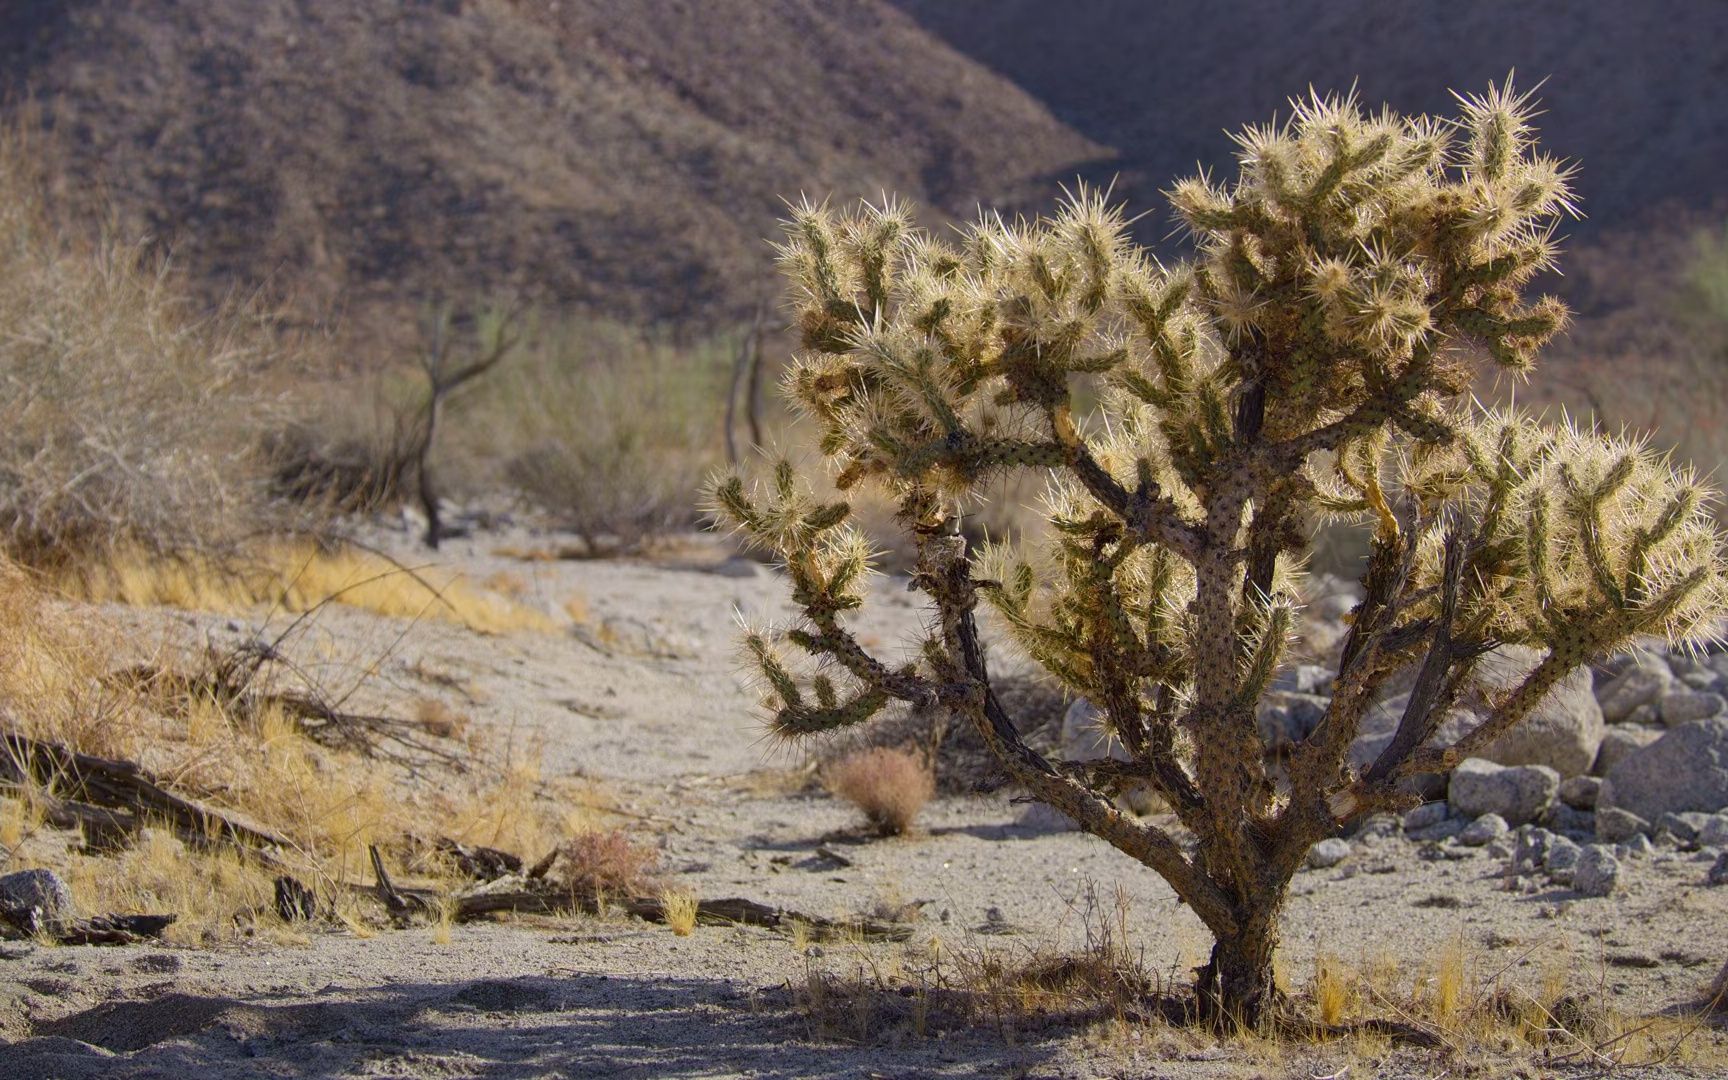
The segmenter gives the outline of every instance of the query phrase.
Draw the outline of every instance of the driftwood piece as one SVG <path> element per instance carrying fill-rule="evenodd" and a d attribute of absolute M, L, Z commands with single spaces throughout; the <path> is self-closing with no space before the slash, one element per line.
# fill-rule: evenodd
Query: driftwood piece
<path fill-rule="evenodd" d="M 441 837 L 434 843 L 434 849 L 449 858 L 462 874 L 477 881 L 488 882 L 508 875 L 521 873 L 523 868 L 522 860 L 514 854 L 497 849 L 478 845 L 467 845 L 446 837 Z"/>
<path fill-rule="evenodd" d="M 110 914 L 77 921 L 51 930 L 52 935 L 60 944 L 117 945 L 134 944 L 147 939 L 159 938 L 168 926 L 177 920 L 176 914 L 146 915 L 126 915 Z"/>
<path fill-rule="evenodd" d="M 275 910 L 284 922 L 309 921 L 317 915 L 316 897 L 312 890 L 292 876 L 284 874 L 277 877 L 273 883 Z"/>
<path fill-rule="evenodd" d="M 225 842 L 273 868 L 281 864 L 270 852 L 292 847 L 284 840 L 163 788 L 135 762 L 99 758 L 12 732 L 0 732 L 0 780 L 23 781 L 26 777 L 80 802 L 127 812 L 139 819 L 167 821 L 189 843 Z"/>

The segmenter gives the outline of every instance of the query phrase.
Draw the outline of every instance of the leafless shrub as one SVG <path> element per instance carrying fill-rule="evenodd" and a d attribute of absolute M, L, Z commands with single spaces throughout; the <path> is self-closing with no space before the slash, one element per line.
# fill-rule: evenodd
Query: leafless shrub
<path fill-rule="evenodd" d="M 590 902 L 610 897 L 648 895 L 653 893 L 658 859 L 655 852 L 637 844 L 621 831 L 614 829 L 594 829 L 581 832 L 563 843 L 557 851 L 547 878 L 569 891 L 571 895 Z"/>
<path fill-rule="evenodd" d="M 193 307 L 167 262 L 141 244 L 108 232 L 88 238 L 55 227 L 32 157 L 31 137 L 14 129 L 0 134 L 0 545 L 28 562 L 63 560 L 123 543 L 159 551 L 209 550 L 219 539 L 256 527 L 266 505 L 253 434 L 267 409 L 253 377 L 285 347 L 258 309 L 236 302 L 204 314 Z"/>
<path fill-rule="evenodd" d="M 826 769 L 824 781 L 832 793 L 856 806 L 875 830 L 883 836 L 904 834 L 910 829 L 919 812 L 934 794 L 934 778 L 931 770 L 921 755 L 903 748 L 873 747 L 835 761 Z"/>

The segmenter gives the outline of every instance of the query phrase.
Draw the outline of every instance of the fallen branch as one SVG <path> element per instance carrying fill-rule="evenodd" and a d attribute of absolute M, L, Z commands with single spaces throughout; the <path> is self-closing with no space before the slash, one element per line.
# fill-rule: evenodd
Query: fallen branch
<path fill-rule="evenodd" d="M 13 732 L 0 732 L 0 781 L 23 783 L 27 776 L 36 783 L 79 802 L 129 813 L 139 820 L 162 820 L 190 843 L 225 842 L 275 869 L 281 865 L 271 852 L 292 849 L 291 843 L 163 788 L 135 762 L 98 758 Z M 60 805 L 67 814 L 77 818 L 82 812 L 63 801 Z"/>
<path fill-rule="evenodd" d="M 51 930 L 50 934 L 58 943 L 78 945 L 126 945 L 160 937 L 167 927 L 176 921 L 177 916 L 173 914 L 153 915 L 123 915 L 111 914 L 81 920 Z"/>

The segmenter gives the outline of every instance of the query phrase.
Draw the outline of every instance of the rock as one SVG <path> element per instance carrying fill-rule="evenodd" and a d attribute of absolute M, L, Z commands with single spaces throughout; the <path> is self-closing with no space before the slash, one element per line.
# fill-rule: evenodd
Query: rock
<path fill-rule="evenodd" d="M 1668 728 L 1728 713 L 1728 701 L 1718 694 L 1688 689 L 1671 691 L 1663 695 L 1658 703 L 1658 711 L 1662 721 Z"/>
<path fill-rule="evenodd" d="M 1556 836 L 1550 840 L 1542 868 L 1554 879 L 1563 883 L 1570 883 L 1572 875 L 1577 866 L 1583 851 L 1581 846 L 1564 837 Z"/>
<path fill-rule="evenodd" d="M 1061 749 L 1064 757 L 1074 760 L 1109 758 L 1124 761 L 1130 760 L 1130 756 L 1121 743 L 1103 723 L 1102 713 L 1085 699 L 1075 699 L 1066 710 L 1061 727 Z"/>
<path fill-rule="evenodd" d="M 1417 832 L 1445 822 L 1450 815 L 1450 808 L 1446 802 L 1433 802 L 1418 806 L 1406 813 L 1402 820 L 1403 828 L 1408 832 Z"/>
<path fill-rule="evenodd" d="M 1650 828 L 1649 822 L 1627 811 L 1616 808 L 1599 806 L 1595 814 L 1596 834 L 1598 840 L 1608 844 L 1622 842 L 1634 835 L 1641 835 Z"/>
<path fill-rule="evenodd" d="M 1535 873 L 1544 867 L 1554 836 L 1546 830 L 1526 825 L 1512 833 L 1513 841 L 1511 871 L 1514 876 L 1525 876 Z"/>
<path fill-rule="evenodd" d="M 1558 793 L 1559 801 L 1576 810 L 1594 810 L 1601 782 L 1600 778 L 1592 776 L 1574 776 L 1566 778 L 1561 784 Z"/>
<path fill-rule="evenodd" d="M 1595 691 L 1595 696 L 1600 705 L 1603 718 L 1607 723 L 1616 723 L 1627 719 L 1635 709 L 1645 705 L 1654 706 L 1675 682 L 1672 672 L 1660 658 L 1653 657 L 1631 667 Z"/>
<path fill-rule="evenodd" d="M 1331 668 L 1313 664 L 1299 664 L 1281 671 L 1275 677 L 1269 689 L 1275 692 L 1295 693 L 1304 695 L 1326 697 L 1334 676 Z"/>
<path fill-rule="evenodd" d="M 1348 842 L 1338 838 L 1328 838 L 1314 845 L 1310 850 L 1306 858 L 1307 864 L 1310 868 L 1323 869 L 1337 865 L 1350 855 L 1351 848 Z"/>
<path fill-rule="evenodd" d="M 1488 813 L 1472 821 L 1457 837 L 1458 843 L 1471 847 L 1480 847 L 1506 834 L 1510 830 L 1507 823 L 1499 814 Z"/>
<path fill-rule="evenodd" d="M 1722 852 L 1706 875 L 1706 883 L 1710 886 L 1717 886 L 1728 884 L 1728 852 Z"/>
<path fill-rule="evenodd" d="M 1699 830 L 1696 841 L 1701 847 L 1712 848 L 1728 848 L 1728 812 L 1722 812 L 1712 816 Z"/>
<path fill-rule="evenodd" d="M 1618 882 L 1620 866 L 1609 848 L 1602 845 L 1589 845 L 1583 849 L 1576 866 L 1572 870 L 1570 883 L 1573 889 L 1587 897 L 1605 897 L 1612 893 Z"/>
<path fill-rule="evenodd" d="M 1066 814 L 1042 802 L 1032 802 L 1025 807 L 1017 821 L 1018 827 L 1039 833 L 1048 833 L 1078 831 L 1079 825 Z"/>
<path fill-rule="evenodd" d="M 1330 703 L 1329 698 L 1303 692 L 1287 691 L 1272 691 L 1265 695 L 1255 711 L 1262 739 L 1267 747 L 1274 749 L 1295 744 L 1303 740 L 1315 729 Z"/>
<path fill-rule="evenodd" d="M 44 869 L 30 869 L 0 876 L 0 918 L 27 932 L 62 923 L 76 920 L 76 909 L 69 887 L 55 871 Z"/>
<path fill-rule="evenodd" d="M 1720 694 L 1726 684 L 1722 678 L 1711 670 L 1682 673 L 1678 677 L 1681 682 L 1692 689 L 1707 692 Z"/>
<path fill-rule="evenodd" d="M 1713 813 L 1728 806 L 1728 717 L 1717 717 L 1685 724 L 1666 733 L 1653 744 L 1622 759 L 1610 769 L 1599 792 L 1598 805 L 1627 810 L 1651 822 L 1665 813 L 1693 810 Z"/>
<path fill-rule="evenodd" d="M 1616 856 L 1623 858 L 1646 858 L 1655 854 L 1655 848 L 1648 836 L 1640 833 L 1615 846 Z"/>
<path fill-rule="evenodd" d="M 1452 839 L 1461 834 L 1469 825 L 1469 820 L 1461 817 L 1450 817 L 1434 825 L 1406 834 L 1408 839 L 1414 842 L 1426 844 L 1437 843 Z"/>
<path fill-rule="evenodd" d="M 1554 769 L 1540 765 L 1507 767 L 1472 757 L 1461 763 L 1452 773 L 1449 789 L 1449 801 L 1456 812 L 1471 819 L 1490 813 L 1497 814 L 1510 824 L 1524 824 L 1535 820 L 1554 801 L 1561 778 Z"/>
<path fill-rule="evenodd" d="M 1589 773 L 1605 732 L 1604 715 L 1591 688 L 1592 678 L 1588 668 L 1578 668 L 1556 685 L 1519 724 L 1489 746 L 1478 756 L 1503 765 L 1538 765 L 1553 768 L 1564 778 Z M 1476 686 L 1493 696 L 1515 688 L 1543 657 L 1538 651 L 1522 646 L 1507 646 L 1483 658 L 1476 672 Z"/>
<path fill-rule="evenodd" d="M 1700 832 L 1710 820 L 1710 815 L 1692 811 L 1679 813 L 1665 813 L 1656 823 L 1657 829 L 1666 831 L 1682 844 L 1692 844 L 1697 842 Z"/>
<path fill-rule="evenodd" d="M 1608 728 L 1599 747 L 1597 759 L 1591 771 L 1594 776 L 1604 776 L 1618 762 L 1631 754 L 1652 744 L 1664 735 L 1663 729 L 1633 724 L 1622 724 Z"/>
<path fill-rule="evenodd" d="M 1566 805 L 1562 802 L 1556 801 L 1538 817 L 1538 823 L 1554 832 L 1588 837 L 1594 836 L 1596 829 L 1594 812 L 1577 810 Z"/>

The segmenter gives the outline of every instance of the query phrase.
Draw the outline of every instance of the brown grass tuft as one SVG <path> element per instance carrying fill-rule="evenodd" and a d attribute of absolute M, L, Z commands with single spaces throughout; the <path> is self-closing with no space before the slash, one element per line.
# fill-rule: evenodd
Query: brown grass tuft
<path fill-rule="evenodd" d="M 934 776 L 921 755 L 901 748 L 875 747 L 852 754 L 829 765 L 825 771 L 824 782 L 833 794 L 850 802 L 861 810 L 871 827 L 883 836 L 900 835 L 908 832 L 921 809 L 934 794 Z"/>

